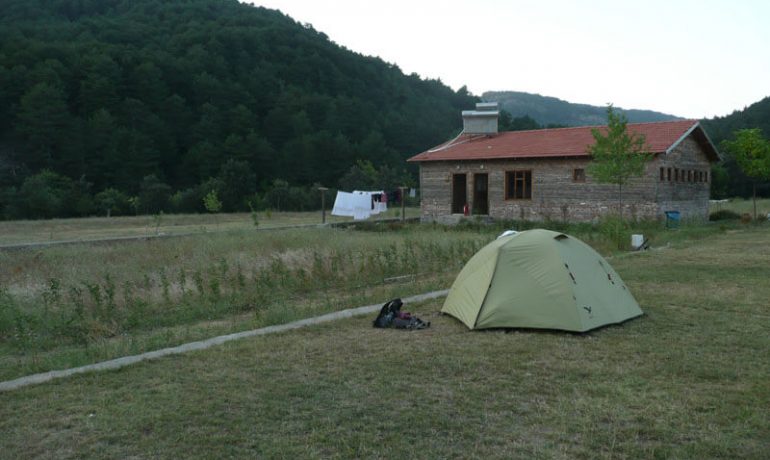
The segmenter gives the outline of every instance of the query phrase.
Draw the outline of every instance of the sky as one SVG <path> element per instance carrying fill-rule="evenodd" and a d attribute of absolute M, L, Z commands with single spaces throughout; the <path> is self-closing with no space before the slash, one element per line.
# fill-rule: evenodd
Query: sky
<path fill-rule="evenodd" d="M 253 4 L 279 10 L 301 23 L 310 24 L 336 43 L 360 54 L 376 56 L 396 65 L 406 74 L 415 73 L 424 78 L 438 79 L 456 90 L 465 85 L 475 96 L 487 91 L 524 91 L 581 103 L 653 110 L 688 118 L 723 116 L 770 96 L 770 0 L 636 0 L 544 0 L 540 1 L 506 0 L 423 0 L 356 1 L 352 0 L 251 0 Z"/>

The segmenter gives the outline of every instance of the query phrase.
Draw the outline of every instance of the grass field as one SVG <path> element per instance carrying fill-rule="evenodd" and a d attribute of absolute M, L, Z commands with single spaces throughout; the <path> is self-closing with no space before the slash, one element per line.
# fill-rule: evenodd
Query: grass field
<path fill-rule="evenodd" d="M 320 212 L 259 212 L 258 217 L 259 225 L 255 228 L 251 214 L 246 213 L 214 214 L 184 214 L 152 215 L 107 218 L 103 217 L 39 220 L 33 221 L 0 221 L 0 246 L 65 241 L 89 241 L 114 238 L 172 235 L 251 230 L 320 223 L 321 219 Z M 725 203 L 711 203 L 710 212 L 725 209 L 740 213 L 753 213 L 753 201 L 739 198 L 734 198 Z M 757 203 L 758 215 L 770 215 L 770 199 L 759 199 Z M 400 209 L 393 208 L 386 213 L 370 218 L 376 220 L 400 217 Z M 327 211 L 327 223 L 350 222 L 351 218 L 333 216 Z M 406 218 L 419 217 L 419 208 L 406 208 Z"/>
<path fill-rule="evenodd" d="M 151 241 L 124 241 L 107 244 L 80 244 L 19 251 L 0 251 L 0 378 L 11 378 L 35 372 L 70 367 L 244 329 L 279 323 L 375 301 L 397 293 L 404 296 L 446 285 L 467 258 L 471 256 L 488 238 L 473 231 L 390 224 L 378 232 L 328 228 L 293 229 L 274 232 L 229 232 Z M 411 274 L 404 280 L 391 278 Z M 392 281 L 410 281 L 403 285 Z"/>
<path fill-rule="evenodd" d="M 733 198 L 725 203 L 711 203 L 710 210 L 712 212 L 724 209 L 730 210 L 740 214 L 746 213 L 753 214 L 753 201 L 749 199 Z M 757 199 L 757 215 L 759 219 L 763 215 L 766 219 L 770 212 L 770 199 Z"/>
<path fill-rule="evenodd" d="M 24 221 L 0 221 L 0 246 L 61 241 L 88 241 L 112 238 L 191 234 L 230 231 L 239 231 L 321 223 L 321 211 L 314 212 L 258 212 L 257 216 L 259 225 L 255 227 L 252 215 L 248 213 L 210 214 L 173 214 L 137 216 L 77 218 Z M 390 208 L 388 212 L 372 216 L 371 221 L 401 217 L 401 208 Z M 330 223 L 350 222 L 353 218 L 332 216 L 327 209 L 326 221 Z M 419 208 L 406 208 L 406 217 L 419 217 Z"/>
<path fill-rule="evenodd" d="M 60 245 L 33 249 L 0 251 L 0 379 L 9 379 L 33 373 L 77 366 L 252 328 L 281 323 L 318 314 L 447 287 L 466 259 L 509 224 L 502 223 L 491 226 L 474 224 L 449 227 L 430 225 L 366 224 L 360 229 L 310 228 L 263 232 L 249 230 L 205 233 L 179 238 Z M 647 222 L 635 227 L 658 247 L 709 237 L 741 224 L 685 225 L 677 231 L 666 231 L 660 224 Z M 563 230 L 584 239 L 606 255 L 616 251 L 602 226 L 550 223 L 551 228 Z M 523 228 L 537 224 L 512 224 Z"/>
<path fill-rule="evenodd" d="M 369 318 L 359 318 L 279 335 L 245 340 L 210 350 L 151 362 L 112 372 L 84 375 L 0 395 L 0 427 L 3 458 L 147 457 L 374 458 L 765 458 L 770 448 L 770 365 L 770 232 L 766 226 L 711 227 L 703 233 L 680 231 L 658 249 L 640 254 L 614 254 L 611 261 L 641 303 L 646 316 L 584 335 L 542 332 L 469 332 L 455 320 L 437 315 L 441 301 L 406 306 L 434 324 L 426 331 L 371 330 Z M 445 237 L 462 239 L 480 236 L 479 232 L 444 232 Z"/>

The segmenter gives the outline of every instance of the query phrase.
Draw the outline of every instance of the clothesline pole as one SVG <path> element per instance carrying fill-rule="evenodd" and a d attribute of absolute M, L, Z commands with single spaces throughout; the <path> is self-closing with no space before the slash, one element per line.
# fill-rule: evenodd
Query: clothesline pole
<path fill-rule="evenodd" d="M 322 213 L 322 224 L 326 224 L 325 209 L 325 192 L 329 189 L 325 187 L 318 187 L 318 191 L 319 190 L 321 194 Z"/>
<path fill-rule="evenodd" d="M 401 218 L 402 222 L 405 221 L 405 205 L 406 199 L 405 190 L 408 188 L 404 186 L 400 186 L 399 188 L 401 193 Z"/>

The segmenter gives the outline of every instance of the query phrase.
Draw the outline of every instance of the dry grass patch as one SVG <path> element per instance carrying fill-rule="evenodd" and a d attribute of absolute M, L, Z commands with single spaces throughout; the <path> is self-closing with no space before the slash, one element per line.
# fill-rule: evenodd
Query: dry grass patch
<path fill-rule="evenodd" d="M 0 221 L 0 246 L 63 241 L 91 241 L 111 238 L 193 234 L 235 231 L 246 231 L 256 229 L 250 213 L 228 213 L 224 214 L 169 214 L 134 216 L 75 218 L 23 221 Z M 321 211 L 311 212 L 258 212 L 259 229 L 315 224 L 321 224 Z M 374 221 L 399 217 L 402 210 L 393 208 L 386 213 L 373 216 L 369 219 Z M 328 223 L 350 222 L 353 218 L 332 216 L 327 209 L 326 218 Z M 406 208 L 406 218 L 419 217 L 419 208 Z"/>

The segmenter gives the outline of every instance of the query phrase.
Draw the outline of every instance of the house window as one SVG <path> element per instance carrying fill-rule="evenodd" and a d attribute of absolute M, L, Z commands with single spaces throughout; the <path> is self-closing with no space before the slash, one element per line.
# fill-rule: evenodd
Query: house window
<path fill-rule="evenodd" d="M 661 167 L 660 168 L 660 180 L 661 182 L 665 180 L 665 168 Z"/>
<path fill-rule="evenodd" d="M 575 168 L 573 171 L 573 182 L 585 182 L 585 170 L 582 168 Z"/>
<path fill-rule="evenodd" d="M 707 170 L 705 173 L 704 171 L 704 182 L 708 183 L 709 177 L 708 179 L 709 173 Z"/>
<path fill-rule="evenodd" d="M 692 170 L 688 170 L 688 174 L 687 179 L 688 182 L 693 182 L 693 172 Z"/>
<path fill-rule="evenodd" d="M 679 180 L 679 172 L 678 168 L 675 168 L 674 171 L 675 178 L 675 182 L 678 182 Z"/>
<path fill-rule="evenodd" d="M 506 171 L 505 176 L 505 199 L 531 199 L 532 175 L 531 170 L 516 170 L 514 171 Z"/>
<path fill-rule="evenodd" d="M 670 167 L 668 168 L 667 169 L 667 180 L 670 182 L 672 178 L 672 171 Z"/>

